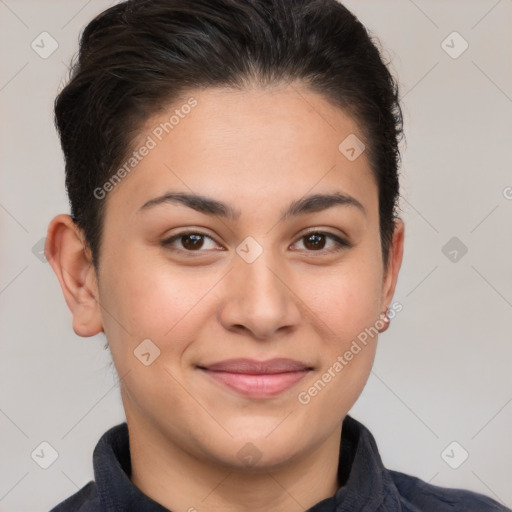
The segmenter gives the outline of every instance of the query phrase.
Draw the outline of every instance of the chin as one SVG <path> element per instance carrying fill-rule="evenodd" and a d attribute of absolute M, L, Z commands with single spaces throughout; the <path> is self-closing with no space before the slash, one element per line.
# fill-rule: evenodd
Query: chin
<path fill-rule="evenodd" d="M 219 462 L 227 467 L 231 471 L 239 473 L 263 474 L 280 470 L 288 464 L 295 458 L 296 453 L 283 447 L 279 452 L 263 448 L 262 450 L 258 449 L 256 444 L 249 442 L 228 459 L 224 457 Z"/>
<path fill-rule="evenodd" d="M 249 433 L 238 429 L 236 437 L 227 439 L 224 435 L 221 443 L 212 438 L 212 446 L 207 449 L 218 462 L 229 467 L 231 471 L 256 473 L 277 470 L 296 457 L 305 446 L 299 443 L 299 436 L 294 434 L 289 428 L 278 433 L 275 429 L 279 422 L 274 422 L 272 429 L 268 429 L 266 423 L 264 429 L 257 429 L 257 425 L 253 425 Z"/>

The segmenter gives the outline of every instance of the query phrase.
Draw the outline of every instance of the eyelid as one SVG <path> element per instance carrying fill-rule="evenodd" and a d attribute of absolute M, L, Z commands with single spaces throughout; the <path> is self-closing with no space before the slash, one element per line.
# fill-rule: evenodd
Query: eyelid
<path fill-rule="evenodd" d="M 310 234 L 319 233 L 327 235 L 340 240 L 348 245 L 349 243 L 349 239 L 348 235 L 342 234 L 343 235 L 336 234 L 331 231 L 328 230 L 331 228 L 323 228 L 319 227 L 321 228 L 312 228 L 301 234 L 298 238 L 299 239 Z"/>

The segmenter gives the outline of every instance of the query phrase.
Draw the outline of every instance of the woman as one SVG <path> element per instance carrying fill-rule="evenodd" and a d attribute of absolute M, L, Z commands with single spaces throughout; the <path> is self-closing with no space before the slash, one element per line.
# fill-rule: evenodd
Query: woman
<path fill-rule="evenodd" d="M 364 426 L 347 414 L 364 388 L 373 363 L 378 335 L 402 306 L 392 300 L 403 255 L 404 226 L 397 214 L 399 148 L 402 125 L 397 86 L 362 24 L 337 1 L 231 0 L 139 0 L 120 3 L 95 18 L 83 32 L 79 57 L 70 81 L 55 101 L 56 120 L 66 160 L 66 184 L 72 211 L 54 218 L 48 229 L 46 252 L 72 313 L 74 331 L 85 338 L 104 331 L 121 384 L 121 394 L 127 422 L 106 431 L 94 451 L 95 479 L 52 511 L 78 511 L 377 511 L 502 511 L 507 509 L 484 495 L 458 489 L 444 489 L 384 467 L 372 435 Z"/>

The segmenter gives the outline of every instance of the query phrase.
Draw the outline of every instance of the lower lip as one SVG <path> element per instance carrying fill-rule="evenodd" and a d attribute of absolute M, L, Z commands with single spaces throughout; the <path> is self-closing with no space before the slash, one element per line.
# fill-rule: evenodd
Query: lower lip
<path fill-rule="evenodd" d="M 291 388 L 302 379 L 310 371 L 306 370 L 274 374 L 245 374 L 216 371 L 211 371 L 203 368 L 202 371 L 218 382 L 223 384 L 241 394 L 254 398 L 263 398 L 275 396 Z"/>

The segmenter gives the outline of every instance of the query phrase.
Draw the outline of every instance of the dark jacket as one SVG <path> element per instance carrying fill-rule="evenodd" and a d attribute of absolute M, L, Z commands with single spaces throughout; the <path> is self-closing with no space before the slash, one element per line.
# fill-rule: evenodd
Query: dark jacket
<path fill-rule="evenodd" d="M 365 426 L 347 415 L 343 422 L 338 472 L 341 487 L 333 496 L 323 500 L 311 508 L 309 512 L 479 512 L 512 512 L 508 508 L 481 494 L 466 490 L 445 488 L 429 484 L 415 477 L 387 469 L 383 465 L 373 436 Z M 108 430 L 100 439 L 94 451 L 93 458 L 95 481 L 91 481 L 76 493 L 54 508 L 49 512 L 170 512 L 165 508 L 145 495 L 130 482 L 131 467 L 127 424 L 123 423 Z"/>

